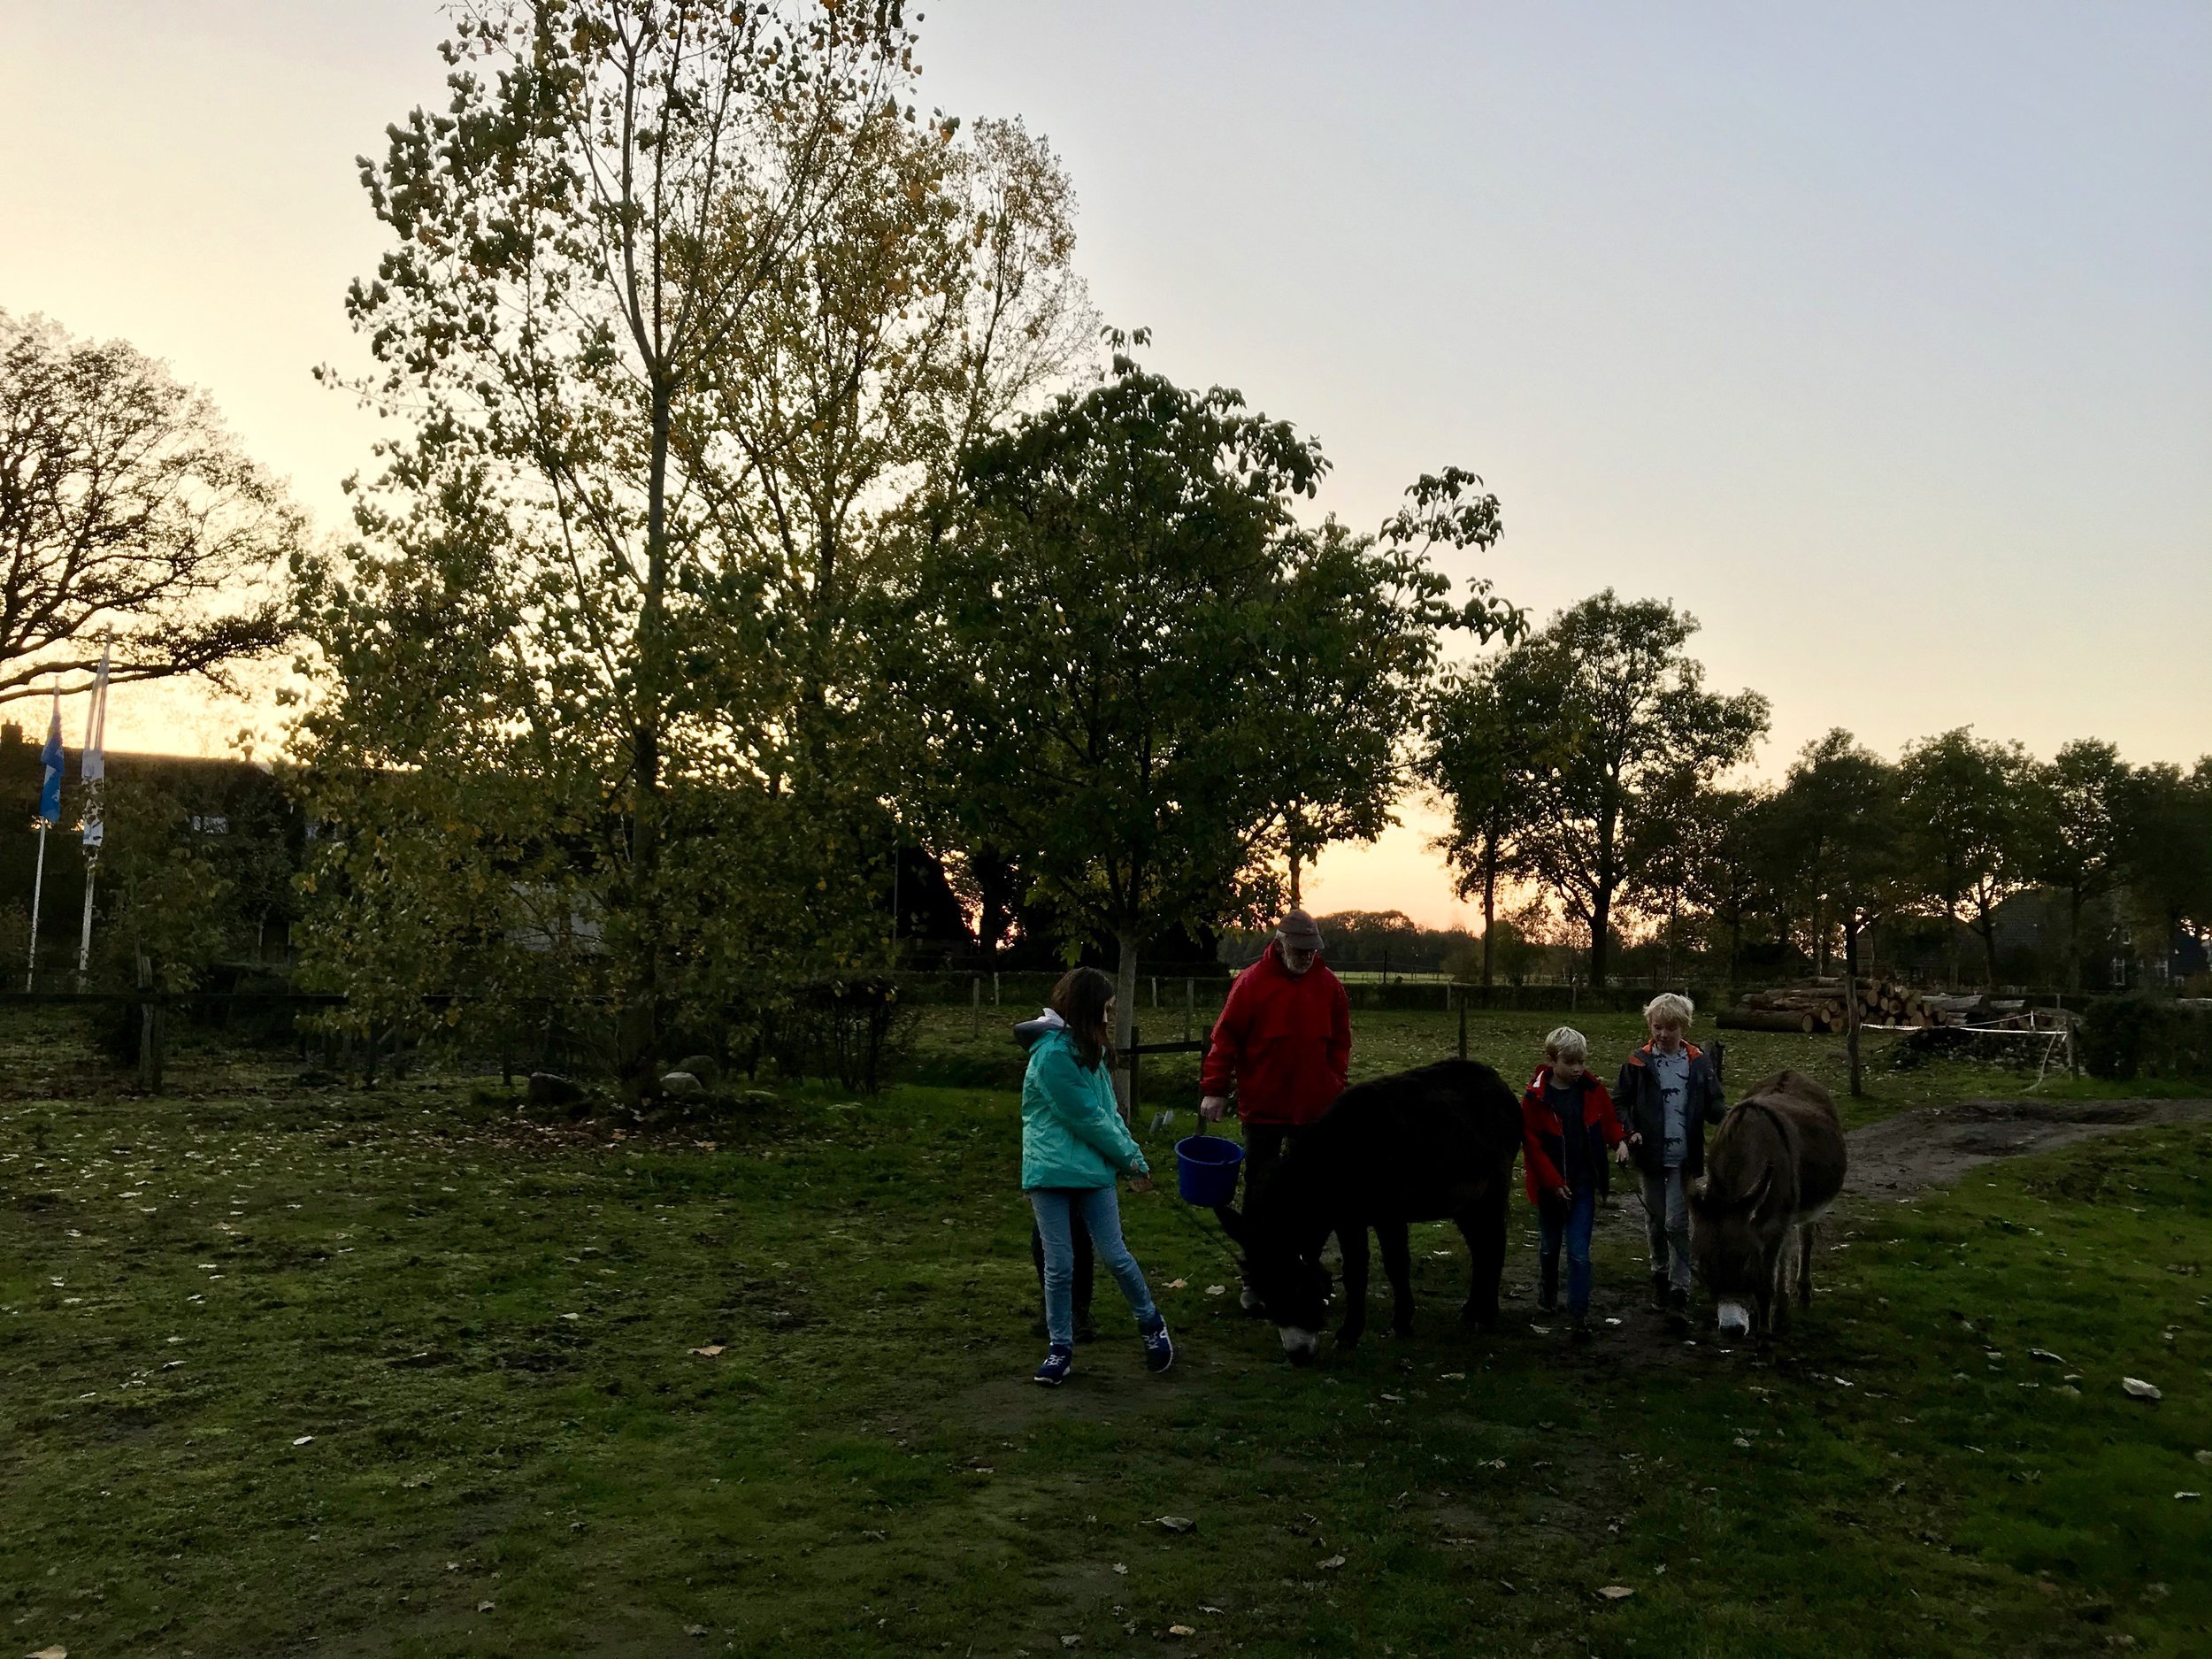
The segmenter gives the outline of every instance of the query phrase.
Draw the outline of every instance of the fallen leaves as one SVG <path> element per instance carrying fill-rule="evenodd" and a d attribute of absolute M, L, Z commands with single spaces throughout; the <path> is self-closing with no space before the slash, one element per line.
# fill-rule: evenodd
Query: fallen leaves
<path fill-rule="evenodd" d="M 1597 1592 L 1598 1595 L 1609 1601 L 1621 1601 L 1631 1597 L 1635 1594 L 1634 1587 L 1619 1585 L 1611 1585 L 1601 1587 Z"/>
<path fill-rule="evenodd" d="M 1157 1524 L 1170 1532 L 1180 1534 L 1193 1532 L 1195 1529 L 1196 1522 L 1191 1517 L 1174 1515 L 1163 1515 L 1157 1518 Z"/>
<path fill-rule="evenodd" d="M 1165 1288 L 1169 1290 L 1180 1290 L 1187 1287 L 1187 1279 L 1180 1278 L 1167 1282 Z"/>
<path fill-rule="evenodd" d="M 2155 1386 L 2143 1379 L 2123 1376 L 2122 1384 L 2124 1392 L 2132 1398 L 2154 1403 L 2162 1398 L 2162 1390 Z"/>
<path fill-rule="evenodd" d="M 42 1649 L 30 1655 L 28 1659 L 68 1659 L 68 1649 L 58 1643 Z"/>
<path fill-rule="evenodd" d="M 1225 1285 L 1218 1284 L 1207 1286 L 1205 1293 L 1208 1296 L 1219 1296 L 1225 1294 L 1226 1290 Z"/>
<path fill-rule="evenodd" d="M 724 1345 L 711 1344 L 688 1349 L 690 1355 L 710 1358 L 718 1357 L 726 1351 Z"/>
<path fill-rule="evenodd" d="M 1167 1633 L 1171 1638 L 1186 1639 L 1197 1635 L 1195 1628 L 1186 1624 L 1175 1624 L 1168 1627 Z"/>
<path fill-rule="evenodd" d="M 294 1448 L 303 1447 L 311 1442 L 315 1437 L 311 1434 L 303 1434 L 293 1440 L 291 1443 Z"/>
<path fill-rule="evenodd" d="M 1347 1558 L 1340 1554 L 1325 1559 L 1317 1563 L 1321 1571 L 1333 1571 L 1340 1569 L 1347 1564 Z"/>

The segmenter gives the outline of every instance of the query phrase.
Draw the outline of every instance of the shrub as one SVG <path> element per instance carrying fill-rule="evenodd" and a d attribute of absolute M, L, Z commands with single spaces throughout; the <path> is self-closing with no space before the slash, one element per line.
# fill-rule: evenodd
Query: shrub
<path fill-rule="evenodd" d="M 2140 996 L 2097 998 L 2085 1011 L 2080 1031 L 2083 1062 L 2093 1076 L 2125 1081 L 2139 1076 L 2212 1078 L 2212 1008 Z"/>

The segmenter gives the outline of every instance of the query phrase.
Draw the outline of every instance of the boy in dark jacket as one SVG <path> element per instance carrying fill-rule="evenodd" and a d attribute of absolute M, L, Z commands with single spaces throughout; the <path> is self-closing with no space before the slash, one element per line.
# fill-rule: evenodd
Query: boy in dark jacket
<path fill-rule="evenodd" d="M 1581 1033 L 1563 1025 L 1546 1037 L 1546 1064 L 1538 1070 L 1522 1097 L 1525 1180 L 1529 1199 L 1538 1207 L 1540 1230 L 1540 1310 L 1549 1315 L 1558 1307 L 1559 1259 L 1563 1246 L 1568 1263 L 1568 1302 L 1573 1341 L 1587 1341 L 1592 1282 L 1590 1248 L 1598 1198 L 1609 1188 L 1605 1157 L 1613 1150 L 1626 1163 L 1623 1132 L 1607 1090 L 1586 1071 L 1587 1041 Z"/>
<path fill-rule="evenodd" d="M 1644 1008 L 1649 1038 L 1622 1067 L 1614 1093 L 1627 1131 L 1627 1146 L 1642 1175 L 1642 1201 L 1646 1211 L 1654 1306 L 1667 1312 L 1670 1325 L 1679 1333 L 1688 1329 L 1691 1277 L 1686 1186 L 1702 1172 L 1705 1128 L 1724 1118 L 1727 1102 L 1712 1060 L 1686 1040 L 1694 1007 L 1686 996 L 1664 992 Z"/>

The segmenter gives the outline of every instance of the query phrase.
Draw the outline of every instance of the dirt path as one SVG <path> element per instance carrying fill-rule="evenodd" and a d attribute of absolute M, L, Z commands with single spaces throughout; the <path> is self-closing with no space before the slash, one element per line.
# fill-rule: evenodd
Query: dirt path
<path fill-rule="evenodd" d="M 1970 1101 L 1903 1113 L 1850 1132 L 1847 1194 L 1883 1198 L 1903 1196 L 1931 1186 L 1948 1184 L 1979 1164 L 2011 1156 L 2051 1150 L 2124 1129 L 2164 1124 L 2212 1121 L 2212 1100 L 2109 1100 L 2090 1102 Z"/>

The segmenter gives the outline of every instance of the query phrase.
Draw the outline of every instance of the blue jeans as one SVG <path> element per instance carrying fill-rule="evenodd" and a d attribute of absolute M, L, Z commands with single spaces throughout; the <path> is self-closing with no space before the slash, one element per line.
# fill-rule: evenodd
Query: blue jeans
<path fill-rule="evenodd" d="M 1540 1205 L 1540 1262 L 1545 1301 L 1556 1299 L 1559 1256 L 1563 1242 L 1568 1263 L 1568 1310 L 1578 1319 L 1588 1312 L 1592 1289 L 1591 1245 L 1596 1207 L 1594 1187 L 1586 1183 L 1567 1206 L 1551 1202 Z"/>
<path fill-rule="evenodd" d="M 1090 1238 L 1095 1258 L 1108 1268 L 1133 1310 L 1141 1331 L 1156 1330 L 1162 1323 L 1141 1270 L 1122 1238 L 1116 1187 L 1110 1186 L 1088 1188 L 1042 1187 L 1028 1191 L 1044 1252 L 1044 1304 L 1049 1340 L 1054 1347 L 1071 1347 L 1073 1341 L 1072 1280 L 1074 1250 L 1071 1222 L 1079 1217 Z"/>

